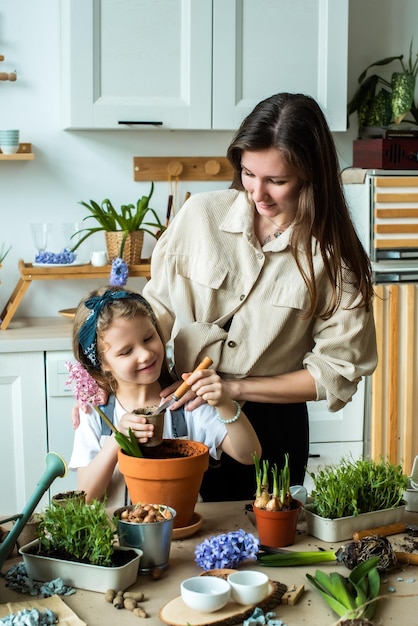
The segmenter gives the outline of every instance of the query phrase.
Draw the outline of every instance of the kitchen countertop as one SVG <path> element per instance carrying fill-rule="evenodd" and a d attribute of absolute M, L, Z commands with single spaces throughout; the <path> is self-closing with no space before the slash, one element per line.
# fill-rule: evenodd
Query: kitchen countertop
<path fill-rule="evenodd" d="M 72 350 L 72 319 L 59 316 L 55 317 L 33 318 L 14 318 L 6 330 L 0 330 L 0 353 L 19 352 L 26 352 L 58 350 Z"/>
<path fill-rule="evenodd" d="M 140 576 L 130 589 L 144 592 L 147 600 L 142 604 L 151 617 L 144 623 L 151 625 L 164 624 L 158 617 L 161 608 L 180 594 L 179 587 L 182 580 L 191 576 L 199 575 L 202 571 L 194 561 L 194 549 L 204 538 L 239 529 L 256 534 L 256 530 L 251 520 L 252 514 L 246 514 L 244 502 L 223 502 L 219 503 L 198 503 L 195 508 L 203 517 L 203 525 L 195 535 L 186 539 L 173 541 L 170 554 L 169 567 L 160 580 L 154 582 L 149 576 Z M 342 565 L 326 562 L 310 566 L 278 568 L 259 567 L 253 560 L 240 564 L 239 569 L 255 569 L 266 572 L 271 580 L 279 581 L 290 587 L 304 585 L 305 591 L 296 605 L 280 605 L 274 609 L 276 616 L 288 626 L 330 626 L 335 625 L 338 620 L 317 592 L 313 591 L 305 576 L 307 572 L 314 573 L 317 568 L 328 573 L 336 570 L 347 577 L 350 572 Z M 418 605 L 418 566 L 404 566 L 400 569 L 382 576 L 382 598 L 376 611 L 375 622 L 385 626 L 403 624 L 408 625 L 415 624 Z M 117 611 L 111 605 L 105 602 L 103 594 L 78 590 L 75 594 L 61 599 L 89 626 L 98 624 L 102 626 L 138 624 L 138 618 L 126 610 Z M 297 550 L 338 549 L 339 545 L 322 542 L 306 534 L 305 521 L 299 521 L 295 544 L 288 549 Z M 0 578 L 0 603 L 29 601 L 31 597 L 6 589 L 4 579 Z M 390 538 L 397 549 L 401 550 L 402 542 L 407 535 L 401 534 Z M 418 514 L 405 513 L 405 521 L 417 524 Z M 5 562 L 2 572 L 6 572 L 19 558 L 15 557 Z M 393 593 L 388 592 L 389 587 L 396 589 Z"/>

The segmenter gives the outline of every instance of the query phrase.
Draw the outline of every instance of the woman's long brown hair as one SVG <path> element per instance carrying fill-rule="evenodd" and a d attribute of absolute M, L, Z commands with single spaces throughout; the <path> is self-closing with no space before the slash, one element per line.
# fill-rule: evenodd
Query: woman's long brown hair
<path fill-rule="evenodd" d="M 293 166 L 302 183 L 291 242 L 292 252 L 310 295 L 310 307 L 306 316 L 313 316 L 321 305 L 320 317 L 328 319 L 340 305 L 348 271 L 354 278 L 354 283 L 359 295 L 354 307 L 364 306 L 369 311 L 373 297 L 372 277 L 370 261 L 356 233 L 349 212 L 342 185 L 336 148 L 326 120 L 319 106 L 313 98 L 302 94 L 279 93 L 259 103 L 252 112 L 245 118 L 228 148 L 227 156 L 234 169 L 232 188 L 243 190 L 241 178 L 241 158 L 244 151 L 260 151 L 274 147 L 281 152 L 288 163 Z M 332 297 L 328 303 L 319 303 L 313 264 L 312 237 L 318 241 L 326 272 L 332 287 Z M 301 256 L 300 249 L 304 251 L 304 261 Z"/>

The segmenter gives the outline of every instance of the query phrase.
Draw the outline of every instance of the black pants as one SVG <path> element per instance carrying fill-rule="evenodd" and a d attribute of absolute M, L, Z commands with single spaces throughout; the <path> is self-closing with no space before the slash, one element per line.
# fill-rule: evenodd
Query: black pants
<path fill-rule="evenodd" d="M 277 463 L 279 468 L 283 467 L 285 453 L 289 453 L 289 460 L 291 484 L 303 484 L 309 451 L 309 435 L 307 407 L 305 403 L 289 404 L 274 404 L 246 402 L 243 409 L 257 433 L 262 447 L 262 459 L 269 460 L 270 464 Z M 256 486 L 254 466 L 240 464 L 223 452 L 220 462 L 216 465 L 209 467 L 204 476 L 200 491 L 203 501 L 253 500 Z M 271 480 L 271 472 L 269 478 Z"/>

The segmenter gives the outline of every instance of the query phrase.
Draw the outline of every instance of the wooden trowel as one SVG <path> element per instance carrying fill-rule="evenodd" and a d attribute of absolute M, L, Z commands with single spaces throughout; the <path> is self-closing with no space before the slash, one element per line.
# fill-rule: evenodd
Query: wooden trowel
<path fill-rule="evenodd" d="M 184 381 L 177 389 L 173 395 L 156 409 L 151 415 L 156 415 L 162 413 L 172 404 L 180 399 L 187 391 L 190 387 L 187 381 Z M 209 357 L 205 357 L 192 373 L 196 371 L 206 369 L 212 365 L 213 361 Z"/>

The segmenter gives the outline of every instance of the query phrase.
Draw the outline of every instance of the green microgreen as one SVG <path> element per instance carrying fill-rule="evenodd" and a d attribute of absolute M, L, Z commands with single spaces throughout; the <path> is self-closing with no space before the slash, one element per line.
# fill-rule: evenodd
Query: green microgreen
<path fill-rule="evenodd" d="M 44 510 L 38 529 L 40 551 L 51 554 L 56 553 L 67 553 L 72 559 L 97 565 L 111 565 L 111 558 L 114 551 L 114 543 L 116 527 L 106 512 L 105 503 L 94 500 L 90 504 L 83 503 L 75 498 L 67 500 L 64 506 L 53 502 Z"/>
<path fill-rule="evenodd" d="M 312 479 L 314 484 L 312 495 L 314 499 L 314 510 L 316 514 L 322 517 L 334 519 L 375 511 L 393 508 L 401 504 L 407 483 L 407 476 L 403 473 L 402 466 L 394 464 L 381 458 L 379 462 L 369 459 L 354 460 L 345 458 L 338 464 L 325 466 L 314 472 L 308 472 Z"/>

